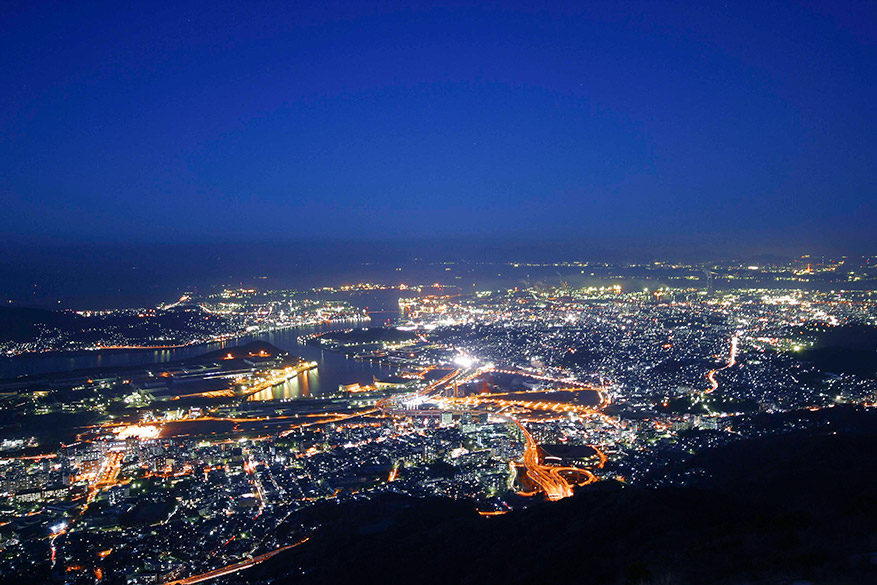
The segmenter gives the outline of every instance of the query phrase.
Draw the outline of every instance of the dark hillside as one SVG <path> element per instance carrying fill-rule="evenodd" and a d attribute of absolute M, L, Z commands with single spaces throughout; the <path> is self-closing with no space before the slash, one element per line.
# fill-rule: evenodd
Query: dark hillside
<path fill-rule="evenodd" d="M 801 352 L 800 357 L 816 366 L 821 370 L 839 374 L 853 374 L 861 377 L 870 378 L 877 378 L 877 327 L 860 324 L 852 324 L 838 327 L 830 328 L 818 334 L 813 347 L 807 351 Z"/>
<path fill-rule="evenodd" d="M 41 326 L 60 329 L 65 329 L 73 327 L 84 319 L 78 315 L 68 311 L 60 312 L 41 309 L 20 307 L 0 307 L 0 340 L 22 342 L 29 341 L 35 339 L 40 331 Z"/>

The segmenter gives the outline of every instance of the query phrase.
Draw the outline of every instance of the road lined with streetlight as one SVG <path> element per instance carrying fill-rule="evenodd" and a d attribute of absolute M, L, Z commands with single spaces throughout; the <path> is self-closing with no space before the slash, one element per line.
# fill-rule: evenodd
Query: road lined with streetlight
<path fill-rule="evenodd" d="M 520 420 L 508 414 L 499 414 L 501 410 L 510 407 L 521 407 L 533 410 L 547 410 L 559 413 L 573 413 L 582 416 L 600 414 L 600 410 L 609 403 L 608 395 L 599 391 L 600 403 L 597 407 L 588 407 L 566 403 L 543 401 L 509 400 L 480 395 L 462 398 L 452 397 L 434 397 L 443 411 L 461 412 L 492 415 L 503 419 L 517 427 L 524 438 L 525 448 L 522 461 L 529 479 L 552 501 L 572 496 L 574 487 L 596 482 L 598 478 L 589 470 L 576 467 L 545 465 L 538 444 Z M 469 372 L 457 369 L 406 398 L 426 398 L 458 379 L 468 381 L 493 368 L 482 368 Z M 376 407 L 387 415 L 412 416 L 418 411 L 394 408 L 401 397 L 389 397 L 378 401 Z M 482 410 L 475 408 L 486 404 L 500 406 L 497 411 Z M 541 380 L 570 384 L 570 380 L 561 380 L 540 375 Z M 598 467 L 602 468 L 606 461 L 606 456 L 595 448 L 599 458 Z M 589 388 L 564 388 L 563 391 L 593 390 Z M 501 373 L 523 373 L 505 370 Z M 459 404 L 465 408 L 454 408 Z"/>
<path fill-rule="evenodd" d="M 713 392 L 718 389 L 719 384 L 715 376 L 718 372 L 736 365 L 736 359 L 738 348 L 738 336 L 734 335 L 731 340 L 731 344 L 729 360 L 725 366 L 716 369 L 710 370 L 706 376 L 710 383 L 711 387 L 703 392 L 705 395 Z"/>

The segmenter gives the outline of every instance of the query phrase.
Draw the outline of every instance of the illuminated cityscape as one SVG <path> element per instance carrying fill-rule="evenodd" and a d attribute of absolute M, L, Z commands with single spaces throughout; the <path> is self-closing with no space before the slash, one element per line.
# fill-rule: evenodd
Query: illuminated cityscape
<path fill-rule="evenodd" d="M 495 585 L 874 585 L 877 581 L 877 215 L 875 141 L 877 134 L 877 4 L 872 0 L 825 1 L 417 2 L 347 0 L 245 3 L 226 0 L 101 3 L 10 0 L 0 14 L 0 585 Z"/>
<path fill-rule="evenodd" d="M 713 289 L 716 276 L 686 285 L 626 290 L 628 284 L 576 287 L 567 284 L 469 292 L 446 286 L 364 284 L 304 291 L 227 290 L 203 296 L 189 295 L 158 308 L 104 312 L 103 317 L 178 311 L 226 319 L 207 344 L 192 338 L 175 349 L 223 347 L 161 362 L 9 378 L 0 385 L 6 422 L 1 451 L 4 575 L 64 573 L 66 582 L 191 583 L 233 576 L 307 542 L 321 531 L 320 518 L 307 513 L 328 503 L 353 505 L 390 495 L 458 500 L 488 518 L 567 498 L 588 486 L 605 482 L 648 487 L 700 485 L 709 479 L 707 470 L 687 464 L 703 453 L 745 440 L 814 431 L 832 423 L 833 411 L 865 414 L 877 401 L 874 361 L 865 353 L 858 364 L 822 350 L 847 342 L 847 358 L 856 355 L 855 340 L 877 324 L 877 296 L 869 289 L 810 290 L 776 287 Z M 332 356 L 384 372 L 369 379 L 345 379 L 333 388 L 320 383 L 324 365 L 263 341 L 276 331 L 301 354 Z M 374 326 L 367 310 L 351 304 L 364 291 L 378 291 L 398 300 L 394 324 Z M 11 354 L 55 347 L 20 343 L 8 346 Z M 70 343 L 62 332 L 51 339 L 39 333 L 40 343 Z"/>

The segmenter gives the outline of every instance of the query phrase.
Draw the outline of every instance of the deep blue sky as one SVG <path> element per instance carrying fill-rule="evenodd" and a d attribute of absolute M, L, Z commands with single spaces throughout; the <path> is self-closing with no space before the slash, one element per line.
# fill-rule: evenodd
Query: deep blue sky
<path fill-rule="evenodd" d="M 355 239 L 486 236 L 547 239 L 593 238 L 609 246 L 631 239 L 701 243 L 714 237 L 764 252 L 774 246 L 874 252 L 877 245 L 876 3 L 576 2 L 573 7 L 545 8 L 539 2 L 425 6 L 384 2 L 252 3 L 42 3 L 31 0 L 0 8 L 0 239 L 19 242 L 108 241 L 254 241 L 285 236 Z"/>

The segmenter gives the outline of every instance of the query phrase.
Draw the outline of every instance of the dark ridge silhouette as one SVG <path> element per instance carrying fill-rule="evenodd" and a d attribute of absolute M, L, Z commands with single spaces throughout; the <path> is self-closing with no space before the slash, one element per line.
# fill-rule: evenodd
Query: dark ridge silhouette
<path fill-rule="evenodd" d="M 801 355 L 802 359 L 811 363 L 823 371 L 838 374 L 851 374 L 866 378 L 877 378 L 877 351 L 869 350 L 859 350 L 840 347 L 825 347 L 804 351 Z"/>
<path fill-rule="evenodd" d="M 877 378 L 877 327 L 861 324 L 850 324 L 844 326 L 829 328 L 818 333 L 813 347 L 800 353 L 800 358 L 811 363 L 823 371 L 838 374 L 851 374 L 866 378 Z"/>
<path fill-rule="evenodd" d="M 818 334 L 817 340 L 814 346 L 815 349 L 835 347 L 854 350 L 871 351 L 877 351 L 877 327 L 863 324 L 851 324 L 837 327 L 829 328 Z"/>
<path fill-rule="evenodd" d="M 35 339 L 39 333 L 41 326 L 63 329 L 74 327 L 85 319 L 75 313 L 67 311 L 52 311 L 43 309 L 22 307 L 0 307 L 0 340 L 6 341 L 25 342 Z"/>

